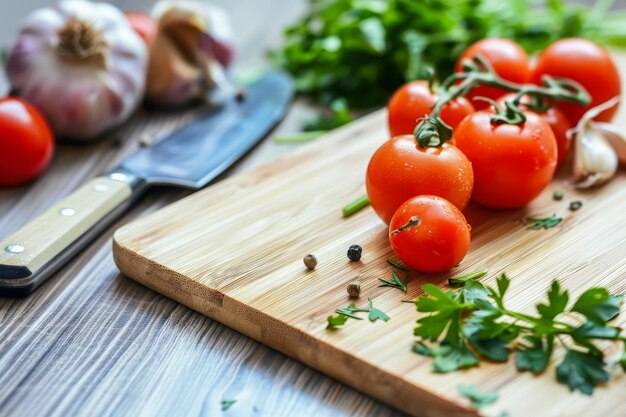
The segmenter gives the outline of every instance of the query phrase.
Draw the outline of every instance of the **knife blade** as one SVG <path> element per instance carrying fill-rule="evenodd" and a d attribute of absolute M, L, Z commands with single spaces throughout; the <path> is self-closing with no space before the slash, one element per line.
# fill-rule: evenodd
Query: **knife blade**
<path fill-rule="evenodd" d="M 284 116 L 293 97 L 292 81 L 282 72 L 270 71 L 247 87 L 244 100 L 231 100 L 216 109 L 209 110 L 199 118 L 150 147 L 141 148 L 112 170 L 89 181 L 21 229 L 0 242 L 0 295 L 17 296 L 29 294 L 103 231 L 152 186 L 165 185 L 198 189 L 207 185 L 244 155 L 266 135 Z"/>

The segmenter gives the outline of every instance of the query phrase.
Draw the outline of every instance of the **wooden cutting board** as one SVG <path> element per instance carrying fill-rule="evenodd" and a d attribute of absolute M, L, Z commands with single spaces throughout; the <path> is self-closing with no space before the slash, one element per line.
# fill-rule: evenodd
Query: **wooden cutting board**
<path fill-rule="evenodd" d="M 341 216 L 341 207 L 364 193 L 364 174 L 370 155 L 388 138 L 385 111 L 380 111 L 338 130 L 278 160 L 222 182 L 119 229 L 114 236 L 114 260 L 125 275 L 189 307 L 414 416 L 475 416 L 467 400 L 456 391 L 459 384 L 473 384 L 481 391 L 498 391 L 500 400 L 482 411 L 484 415 L 495 416 L 505 409 L 512 417 L 543 416 L 626 416 L 626 378 L 621 370 L 613 372 L 612 381 L 590 397 L 568 391 L 566 387 L 555 382 L 554 365 L 541 376 L 516 372 L 512 359 L 506 365 L 485 363 L 474 369 L 444 375 L 432 373 L 432 361 L 411 352 L 415 322 L 419 316 L 414 305 L 400 301 L 419 297 L 422 283 L 433 282 L 446 288 L 446 278 L 484 269 L 489 273 L 482 281 L 492 286 L 498 274 L 505 272 L 513 279 L 508 300 L 512 307 L 532 311 L 555 277 L 574 297 L 591 286 L 605 286 L 613 293 L 626 294 L 626 175 L 623 171 L 609 184 L 585 193 L 573 190 L 563 169 L 545 192 L 524 210 L 494 211 L 471 205 L 465 213 L 472 227 L 471 251 L 458 267 L 446 274 L 412 276 L 407 295 L 394 288 L 379 288 L 377 278 L 390 275 L 386 259 L 395 258 L 388 244 L 386 227 L 369 208 L 345 220 Z M 350 320 L 342 330 L 326 331 L 326 319 L 337 308 L 353 303 L 346 293 L 347 283 L 357 280 L 363 289 L 356 305 L 365 305 L 368 297 L 392 318 L 388 323 Z M 543 215 L 560 214 L 565 220 L 553 230 L 529 231 L 522 220 L 531 215 Z M 362 262 L 351 263 L 345 254 L 351 243 L 363 246 Z M 318 256 L 318 268 L 308 272 L 301 261 L 308 252 Z M 575 213 L 567 209 L 571 200 L 582 200 L 583 208 Z M 616 122 L 626 129 L 626 106 L 622 106 Z M 560 202 L 552 200 L 553 190 L 562 190 L 566 197 Z M 619 58 L 621 68 L 626 70 L 626 59 Z M 625 314 L 617 319 L 618 325 L 626 320 Z M 609 353 L 619 353 L 616 345 Z"/>

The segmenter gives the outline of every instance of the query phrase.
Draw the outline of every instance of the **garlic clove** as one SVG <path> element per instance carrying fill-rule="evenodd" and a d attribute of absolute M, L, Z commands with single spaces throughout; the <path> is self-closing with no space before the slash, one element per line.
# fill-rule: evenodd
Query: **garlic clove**
<path fill-rule="evenodd" d="M 594 125 L 596 129 L 598 129 L 613 148 L 617 154 L 620 163 L 626 165 L 626 136 L 620 131 L 618 127 L 610 123 L 604 122 L 595 122 Z"/>
<path fill-rule="evenodd" d="M 154 8 L 153 15 L 158 21 L 157 41 L 152 48 L 147 80 L 147 98 L 154 103 L 170 106 L 182 105 L 205 97 L 210 90 L 216 87 L 227 92 L 234 91 L 225 74 L 225 68 L 232 59 L 232 37 L 226 15 L 219 9 L 209 5 L 193 1 L 161 1 Z"/>
<path fill-rule="evenodd" d="M 605 138 L 601 130 L 596 127 L 594 122 L 590 121 L 575 136 L 573 169 L 575 186 L 578 188 L 587 188 L 605 183 L 613 177 L 617 170 L 618 166 L 618 159 L 616 153 Z"/>

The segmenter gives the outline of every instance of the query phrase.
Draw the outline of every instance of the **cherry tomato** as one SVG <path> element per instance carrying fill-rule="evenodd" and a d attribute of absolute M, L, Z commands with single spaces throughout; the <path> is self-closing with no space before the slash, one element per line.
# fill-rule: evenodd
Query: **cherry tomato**
<path fill-rule="evenodd" d="M 30 104 L 18 98 L 8 97 L 0 100 L 0 185 L 14 185 L 26 182 L 34 178 L 47 167 L 53 154 L 54 146 L 53 134 L 48 124 L 37 110 Z"/>
<path fill-rule="evenodd" d="M 479 111 L 465 118 L 455 131 L 457 146 L 471 162 L 474 173 L 474 185 L 472 199 L 478 203 L 491 208 L 516 208 L 524 206 L 536 197 L 550 182 L 554 174 L 557 158 L 557 144 L 553 133 L 547 122 L 540 116 L 532 112 L 526 113 L 527 121 L 521 125 L 491 124 L 492 111 Z"/>
<path fill-rule="evenodd" d="M 530 61 L 528 55 L 518 44 L 511 40 L 498 38 L 485 38 L 471 45 L 461 56 L 457 62 L 454 72 L 462 72 L 462 62 L 466 60 L 471 60 L 474 56 L 479 55 L 489 62 L 497 74 L 504 79 L 510 81 L 517 83 L 525 83 L 529 82 L 531 73 L 530 66 Z M 471 91 L 467 96 L 477 110 L 489 108 L 489 103 L 478 100 L 474 100 L 475 97 L 486 97 L 495 100 L 508 92 L 497 87 L 487 86 L 479 86 Z"/>
<path fill-rule="evenodd" d="M 392 138 L 381 146 L 374 154 L 369 163 L 366 178 L 366 188 L 371 205 L 380 218 L 388 224 L 397 208 L 408 199 L 419 195 L 428 194 L 437 195 L 447 199 L 461 210 L 465 208 L 470 198 L 473 184 L 473 177 L 472 166 L 463 153 L 453 145 L 445 144 L 440 147 L 419 147 L 412 135 L 403 135 Z"/>
<path fill-rule="evenodd" d="M 389 102 L 387 107 L 388 111 L 388 124 L 391 135 L 394 136 L 413 133 L 417 124 L 417 120 L 431 113 L 433 107 L 438 97 L 430 89 L 427 81 L 412 81 L 403 85 L 394 93 Z M 444 122 L 453 128 L 457 126 L 465 116 L 474 112 L 474 108 L 470 102 L 462 97 L 447 104 L 442 108 L 441 117 Z"/>
<path fill-rule="evenodd" d="M 586 107 L 572 103 L 560 102 L 556 105 L 568 118 L 572 126 L 576 125 L 584 113 L 590 108 L 605 102 L 610 99 L 621 94 L 621 87 L 619 74 L 616 65 L 608 53 L 599 46 L 588 40 L 576 38 L 568 38 L 553 43 L 539 55 L 532 73 L 531 82 L 541 85 L 541 78 L 545 75 L 560 78 L 569 78 L 581 84 L 592 97 L 592 102 Z M 617 106 L 602 113 L 595 119 L 601 121 L 610 121 L 617 110 Z"/>
<path fill-rule="evenodd" d="M 443 272 L 455 266 L 463 259 L 467 252 L 470 244 L 470 227 L 460 210 L 450 202 L 440 197 L 429 195 L 422 195 L 410 199 L 401 205 L 392 217 L 389 227 L 389 234 L 391 246 L 397 255 L 409 268 L 419 271 L 429 273 Z"/>
<path fill-rule="evenodd" d="M 559 164 L 566 160 L 571 147 L 571 139 L 568 137 L 567 132 L 572 126 L 567 118 L 562 111 L 555 107 L 552 107 L 544 113 L 538 113 L 550 126 L 554 134 L 557 144 L 557 153 L 558 155 L 557 164 Z M 503 106 L 505 100 L 512 100 L 516 95 L 512 93 L 504 96 L 496 101 Z M 528 101 L 524 97 L 521 101 Z M 523 111 L 526 106 L 522 106 Z"/>
<path fill-rule="evenodd" d="M 146 46 L 150 47 L 154 41 L 156 37 L 157 31 L 157 26 L 155 21 L 149 16 L 143 13 L 137 12 L 125 12 L 125 16 L 133 29 L 145 42 Z"/>

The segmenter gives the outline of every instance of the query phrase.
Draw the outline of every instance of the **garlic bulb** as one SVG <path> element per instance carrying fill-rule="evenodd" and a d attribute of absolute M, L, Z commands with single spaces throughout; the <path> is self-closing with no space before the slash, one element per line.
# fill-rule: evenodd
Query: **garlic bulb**
<path fill-rule="evenodd" d="M 144 92 L 147 61 L 147 51 L 144 43 L 132 29 L 121 11 L 112 5 L 81 0 L 64 0 L 53 7 L 36 10 L 27 17 L 17 38 L 8 55 L 6 66 L 7 74 L 14 91 L 37 107 L 46 117 L 57 136 L 80 140 L 88 140 L 98 136 L 126 120 L 139 104 Z"/>
<path fill-rule="evenodd" d="M 592 119 L 603 111 L 619 104 L 619 96 L 587 111 L 576 127 L 567 133 L 574 139 L 574 153 L 573 168 L 575 187 L 580 188 L 587 188 L 605 183 L 615 175 L 620 161 L 625 161 L 626 141 L 619 131 L 609 123 L 596 122 Z"/>
<path fill-rule="evenodd" d="M 158 24 L 157 37 L 150 50 L 146 94 L 147 99 L 153 103 L 168 106 L 177 106 L 205 98 L 208 91 L 217 86 L 223 89 L 233 90 L 225 75 L 225 69 L 232 61 L 234 49 L 231 30 L 228 18 L 223 10 L 207 4 L 189 0 L 174 1 L 166 0 L 158 3 L 154 8 L 152 14 Z"/>

